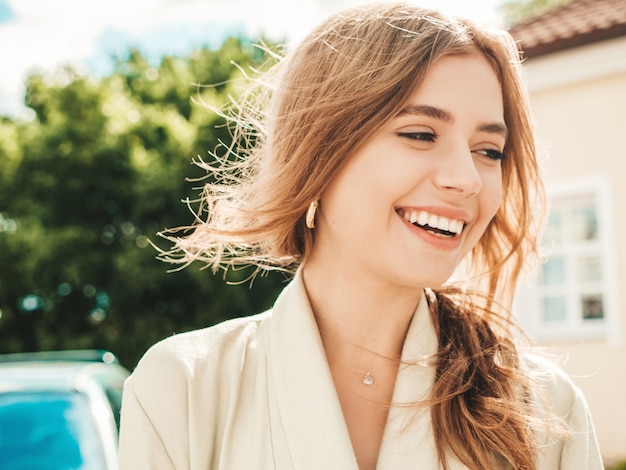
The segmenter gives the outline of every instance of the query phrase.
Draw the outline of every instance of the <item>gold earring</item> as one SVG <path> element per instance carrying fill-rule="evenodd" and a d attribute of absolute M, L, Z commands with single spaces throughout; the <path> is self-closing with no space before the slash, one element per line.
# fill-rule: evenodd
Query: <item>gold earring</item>
<path fill-rule="evenodd" d="M 318 200 L 313 200 L 310 204 L 307 211 L 306 216 L 306 225 L 309 229 L 313 229 L 315 226 L 315 218 L 316 212 L 318 205 Z"/>

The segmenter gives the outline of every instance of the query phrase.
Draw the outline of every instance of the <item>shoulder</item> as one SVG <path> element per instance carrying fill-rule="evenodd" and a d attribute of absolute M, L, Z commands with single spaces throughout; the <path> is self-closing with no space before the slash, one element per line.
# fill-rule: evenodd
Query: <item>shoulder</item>
<path fill-rule="evenodd" d="M 539 468 L 554 468 L 555 462 L 560 462 L 560 468 L 578 468 L 599 469 L 603 468 L 601 456 L 591 416 L 586 399 L 582 391 L 563 370 L 555 360 L 548 356 L 535 352 L 525 352 L 522 356 L 522 365 L 536 388 L 532 393 L 533 408 L 535 415 L 540 460 L 545 466 L 539 465 Z"/>
<path fill-rule="evenodd" d="M 581 390 L 563 370 L 555 357 L 537 350 L 526 350 L 521 355 L 521 360 L 523 368 L 531 380 L 537 387 L 537 392 L 550 402 L 556 409 L 555 410 L 560 417 L 566 417 L 569 412 L 580 400 L 585 401 Z"/>
<path fill-rule="evenodd" d="M 151 389 L 155 386 L 171 387 L 175 385 L 183 388 L 192 378 L 197 381 L 199 377 L 224 375 L 249 349 L 256 347 L 263 325 L 271 315 L 271 310 L 261 314 L 229 320 L 207 328 L 176 334 L 160 341 L 149 348 L 137 365 L 129 380 L 136 392 L 138 388 Z"/>
<path fill-rule="evenodd" d="M 190 468 L 189 458 L 194 449 L 202 448 L 203 462 L 211 458 L 215 450 L 211 448 L 221 441 L 233 401 L 243 395 L 247 397 L 256 392 L 255 381 L 262 354 L 258 352 L 256 346 L 263 334 L 263 326 L 270 317 L 270 311 L 263 314 L 227 321 L 208 328 L 177 334 L 155 344 L 146 352 L 124 385 L 122 409 L 121 413 L 123 434 L 134 441 L 126 444 L 126 458 L 137 453 L 147 460 L 159 459 L 158 468 L 166 465 L 163 454 L 172 461 L 172 468 Z M 144 441 L 143 450 L 135 449 Z M 197 464 L 208 469 L 212 465 Z"/>
<path fill-rule="evenodd" d="M 259 329 L 271 314 L 271 310 L 261 314 L 228 320 L 207 328 L 176 334 L 158 342 L 147 351 L 140 363 L 159 358 L 166 358 L 178 361 L 192 368 L 194 364 L 210 360 L 212 353 L 226 352 L 230 349 L 241 347 L 256 339 Z"/>

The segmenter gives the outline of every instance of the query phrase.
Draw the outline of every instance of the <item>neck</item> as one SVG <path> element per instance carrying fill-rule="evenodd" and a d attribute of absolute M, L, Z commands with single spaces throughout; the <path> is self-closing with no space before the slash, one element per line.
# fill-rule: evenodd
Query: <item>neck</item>
<path fill-rule="evenodd" d="M 384 358 L 396 360 L 400 358 L 406 334 L 421 295 L 421 289 L 395 287 L 379 282 L 374 278 L 363 276 L 356 272 L 337 271 L 329 272 L 325 269 L 318 269 L 316 265 L 304 265 L 303 270 L 303 279 L 329 362 L 338 361 L 345 362 L 367 370 L 371 367 L 366 364 L 379 361 Z"/>

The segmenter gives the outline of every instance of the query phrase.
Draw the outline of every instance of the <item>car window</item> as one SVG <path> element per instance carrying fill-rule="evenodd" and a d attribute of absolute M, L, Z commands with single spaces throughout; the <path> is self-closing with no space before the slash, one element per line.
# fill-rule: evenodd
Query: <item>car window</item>
<path fill-rule="evenodd" d="M 45 470 L 63 469 L 102 470 L 102 451 L 99 444 L 97 432 L 92 419 L 86 397 L 79 393 L 37 392 L 9 392 L 0 395 L 0 470 Z"/>

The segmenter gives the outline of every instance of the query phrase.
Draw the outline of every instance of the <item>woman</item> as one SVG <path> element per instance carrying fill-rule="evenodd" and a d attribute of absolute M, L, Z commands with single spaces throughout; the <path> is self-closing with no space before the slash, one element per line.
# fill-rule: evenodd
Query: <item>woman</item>
<path fill-rule="evenodd" d="M 205 166 L 214 178 L 204 191 L 205 217 L 187 238 L 172 237 L 176 248 L 163 256 L 173 262 L 205 261 L 215 270 L 241 265 L 294 270 L 296 274 L 269 312 L 165 339 L 148 351 L 125 386 L 120 449 L 121 469 L 378 469 L 433 468 L 596 469 L 602 466 L 585 399 L 559 369 L 521 349 L 507 314 L 516 281 L 536 248 L 535 216 L 542 192 L 526 98 L 520 79 L 518 53 L 509 35 L 405 4 L 379 4 L 345 11 L 326 20 L 275 68 L 278 79 L 267 106 L 260 112 L 247 101 L 239 107 L 232 164 Z"/>

